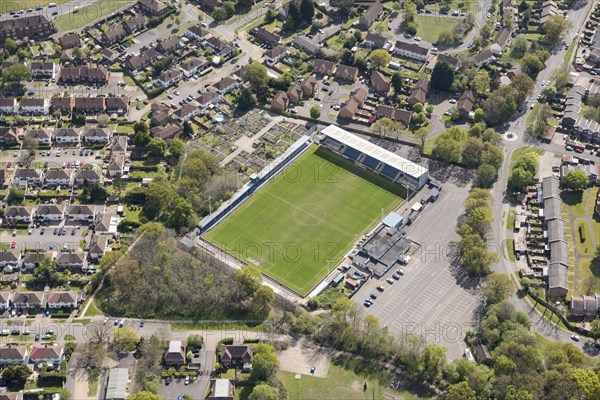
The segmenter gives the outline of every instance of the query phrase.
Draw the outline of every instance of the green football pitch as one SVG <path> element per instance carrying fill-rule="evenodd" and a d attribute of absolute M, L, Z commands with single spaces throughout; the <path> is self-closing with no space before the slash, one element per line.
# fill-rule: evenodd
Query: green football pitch
<path fill-rule="evenodd" d="M 219 224 L 205 235 L 206 239 L 241 259 L 257 265 L 265 274 L 303 295 L 307 294 L 328 272 L 328 267 L 333 268 L 350 248 L 358 235 L 363 234 L 381 218 L 383 208 L 385 214 L 398 206 L 406 195 L 406 188 L 375 174 L 356 167 L 353 163 L 314 145 L 292 163 Z"/>

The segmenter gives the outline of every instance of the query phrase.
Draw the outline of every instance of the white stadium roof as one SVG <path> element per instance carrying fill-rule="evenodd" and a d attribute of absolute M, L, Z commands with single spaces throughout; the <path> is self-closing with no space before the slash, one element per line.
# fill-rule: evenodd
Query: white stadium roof
<path fill-rule="evenodd" d="M 418 180 L 423 175 L 428 173 L 427 169 L 394 153 L 380 147 L 370 142 L 335 125 L 330 125 L 322 130 L 323 134 L 337 141 L 355 149 L 366 155 L 371 157 L 396 169 Z"/>

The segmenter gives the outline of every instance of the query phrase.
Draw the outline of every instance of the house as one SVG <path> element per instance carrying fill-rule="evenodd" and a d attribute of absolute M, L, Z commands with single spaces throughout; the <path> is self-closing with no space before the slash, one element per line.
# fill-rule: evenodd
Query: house
<path fill-rule="evenodd" d="M 75 97 L 74 110 L 77 112 L 88 115 L 96 115 L 104 113 L 105 109 L 106 99 L 103 97 Z"/>
<path fill-rule="evenodd" d="M 76 187 L 80 187 L 86 182 L 90 184 L 98 184 L 102 182 L 102 176 L 100 168 L 96 165 L 91 169 L 84 169 L 82 168 L 78 170 L 75 175 L 74 184 Z"/>
<path fill-rule="evenodd" d="M 170 55 L 179 48 L 180 44 L 180 40 L 178 36 L 171 36 L 164 39 L 159 42 L 156 46 L 156 51 L 164 56 Z"/>
<path fill-rule="evenodd" d="M 456 57 L 450 55 L 444 54 L 438 54 L 437 62 L 444 62 L 450 65 L 455 71 L 458 69 L 459 65 L 459 59 Z"/>
<path fill-rule="evenodd" d="M 218 104 L 222 99 L 223 98 L 219 95 L 214 93 L 209 92 L 205 92 L 200 95 L 200 96 L 196 98 L 196 102 L 198 103 L 200 108 L 205 111 L 210 108 L 211 104 L 212 105 Z"/>
<path fill-rule="evenodd" d="M 215 89 L 217 93 L 221 94 L 225 94 L 239 86 L 239 82 L 235 79 L 232 78 L 228 76 L 227 76 L 223 78 L 218 82 L 212 85 Z"/>
<path fill-rule="evenodd" d="M 179 138 L 182 132 L 182 128 L 178 126 L 174 125 L 169 125 L 167 126 L 156 126 L 150 129 L 150 133 L 152 137 L 160 138 L 168 144 L 175 138 Z"/>
<path fill-rule="evenodd" d="M 105 110 L 107 114 L 115 114 L 122 115 L 127 114 L 129 107 L 129 98 L 125 96 L 120 96 L 116 97 L 110 97 L 106 98 L 106 108 Z"/>
<path fill-rule="evenodd" d="M 499 55 L 498 56 L 502 55 L 502 52 L 506 46 L 511 37 L 511 30 L 507 27 L 503 27 L 500 31 L 495 38 L 493 44 L 498 45 L 496 46 L 500 49 L 495 51 L 495 55 Z M 494 49 L 491 49 L 493 53 L 494 53 Z"/>
<path fill-rule="evenodd" d="M 377 118 L 388 118 L 395 121 L 403 123 L 407 128 L 412 120 L 412 112 L 405 110 L 383 105 L 378 105 L 375 114 Z"/>
<path fill-rule="evenodd" d="M 8 206 L 5 211 L 4 218 L 8 224 L 13 225 L 11 224 L 24 223 L 31 223 L 33 219 L 33 208 L 24 206 Z"/>
<path fill-rule="evenodd" d="M 197 106 L 189 103 L 176 110 L 173 114 L 175 120 L 181 123 L 186 122 L 190 120 L 197 115 L 199 111 Z"/>
<path fill-rule="evenodd" d="M 236 367 L 240 367 L 245 371 L 252 370 L 252 363 L 251 363 L 253 354 L 252 350 L 249 346 L 245 345 L 225 345 L 221 347 L 220 360 L 221 364 L 228 368 L 236 366 Z"/>
<path fill-rule="evenodd" d="M 44 177 L 44 188 L 51 187 L 56 187 L 58 186 L 67 187 L 71 185 L 71 170 L 67 169 L 50 169 L 45 172 Z"/>
<path fill-rule="evenodd" d="M 6 273 L 12 273 L 14 268 L 20 263 L 21 257 L 21 253 L 17 250 L 11 249 L 6 250 L 0 250 L 0 268 L 4 268 Z M 8 271 L 7 269 L 8 266 Z"/>
<path fill-rule="evenodd" d="M 79 295 L 74 292 L 50 292 L 48 295 L 47 304 L 47 308 L 54 309 L 61 309 L 65 308 L 72 309 L 77 308 L 79 304 Z"/>
<path fill-rule="evenodd" d="M 62 36 L 62 37 L 58 39 L 58 42 L 62 49 L 63 50 L 71 49 L 76 47 L 80 48 L 82 45 L 82 41 L 79 35 L 75 33 L 69 33 Z"/>
<path fill-rule="evenodd" d="M 345 119 L 353 119 L 358 109 L 361 108 L 366 98 L 367 98 L 368 92 L 365 88 L 361 87 L 350 93 L 350 98 L 340 109 L 338 114 L 338 118 Z"/>
<path fill-rule="evenodd" d="M 17 109 L 17 99 L 15 98 L 0 98 L 0 114 L 12 114 L 16 113 Z"/>
<path fill-rule="evenodd" d="M 78 67 L 62 68 L 59 82 L 65 84 L 76 84 L 83 83 L 101 85 L 107 84 L 109 79 L 109 70 L 104 67 L 92 67 L 84 66 L 82 67 Z"/>
<path fill-rule="evenodd" d="M 53 114 L 55 111 L 59 111 L 63 115 L 69 115 L 73 108 L 74 103 L 72 97 L 53 97 L 50 101 L 50 110 Z"/>
<path fill-rule="evenodd" d="M 381 72 L 373 70 L 370 77 L 370 83 L 373 88 L 378 92 L 384 94 L 388 93 L 390 91 L 391 85 L 385 76 Z"/>
<path fill-rule="evenodd" d="M 229 44 L 227 44 L 227 42 L 218 37 L 214 36 L 211 35 L 206 38 L 203 43 L 204 43 L 205 47 L 209 47 L 216 51 L 219 51 Z"/>
<path fill-rule="evenodd" d="M 121 152 L 114 152 L 111 154 L 111 158 L 107 167 L 107 172 L 109 177 L 120 176 L 124 174 L 125 170 L 125 154 Z"/>
<path fill-rule="evenodd" d="M 46 254 L 42 252 L 28 252 L 23 256 L 21 264 L 21 271 L 33 271 L 46 256 Z"/>
<path fill-rule="evenodd" d="M 44 344 L 46 345 L 34 345 L 31 350 L 29 358 L 29 362 L 34 364 L 38 364 L 45 363 L 49 365 L 58 365 L 62 359 L 63 353 L 63 348 L 58 345 L 51 346 L 53 345 Z"/>
<path fill-rule="evenodd" d="M 158 83 L 165 88 L 169 87 L 182 80 L 183 74 L 180 70 L 172 69 L 168 69 L 159 76 L 157 80 Z"/>
<path fill-rule="evenodd" d="M 169 8 L 167 5 L 157 0 L 139 0 L 138 4 L 143 11 L 148 14 L 155 17 L 160 16 L 168 12 Z"/>
<path fill-rule="evenodd" d="M 600 294 L 594 293 L 595 294 L 579 295 L 571 295 L 570 307 L 571 315 L 579 317 L 595 317 L 600 309 Z"/>
<path fill-rule="evenodd" d="M 457 108 L 461 117 L 462 118 L 467 119 L 473 108 L 476 100 L 475 95 L 473 91 L 469 89 L 464 92 L 459 99 L 457 103 Z"/>
<path fill-rule="evenodd" d="M 408 42 L 397 40 L 395 46 L 393 53 L 398 56 L 401 57 L 413 59 L 423 62 L 425 62 L 429 55 L 430 49 L 421 44 L 421 42 Z"/>
<path fill-rule="evenodd" d="M 296 105 L 301 103 L 303 99 L 303 92 L 301 86 L 301 84 L 297 82 L 298 83 L 296 83 L 290 87 L 286 93 L 289 103 L 293 104 L 297 104 Z"/>
<path fill-rule="evenodd" d="M 40 15 L 27 16 L 15 19 L 11 19 L 5 18 L 0 21 L 0 42 L 4 42 L 8 38 L 15 40 L 21 40 L 25 39 L 38 40 L 44 39 L 56 32 L 52 22 L 43 14 L 39 14 Z"/>
<path fill-rule="evenodd" d="M 304 51 L 309 54 L 312 55 L 316 54 L 320 48 L 320 45 L 311 40 L 304 36 L 298 36 L 293 40 L 292 45 L 297 48 Z"/>
<path fill-rule="evenodd" d="M 170 366 L 181 366 L 185 364 L 186 360 L 186 351 L 185 353 L 186 346 L 184 342 L 179 340 L 171 340 L 169 342 L 168 349 L 164 356 L 164 361 L 165 365 Z"/>
<path fill-rule="evenodd" d="M 358 75 L 358 69 L 355 67 L 345 65 L 341 64 L 338 64 L 334 73 L 335 77 L 338 78 L 342 80 L 354 82 L 357 79 Z"/>
<path fill-rule="evenodd" d="M 270 108 L 275 111 L 281 112 L 285 111 L 288 107 L 289 103 L 289 100 L 287 95 L 286 92 L 280 91 L 273 98 L 270 104 Z"/>
<path fill-rule="evenodd" d="M 10 291 L 0 291 L 0 310 L 8 310 L 10 307 L 10 305 L 12 297 L 12 292 Z"/>
<path fill-rule="evenodd" d="M 7 146 L 11 146 L 15 145 L 19 143 L 19 134 L 22 128 L 12 128 L 4 127 L 0 129 L 0 143 Z"/>
<path fill-rule="evenodd" d="M 413 106 L 414 104 L 419 103 L 425 104 L 428 95 L 429 87 L 429 82 L 427 78 L 423 78 L 418 81 L 414 87 L 408 100 L 409 105 Z"/>
<path fill-rule="evenodd" d="M 330 76 L 333 75 L 336 65 L 335 63 L 328 61 L 319 59 L 315 59 L 313 63 L 313 72 L 318 73 L 316 74 L 326 75 Z"/>
<path fill-rule="evenodd" d="M 17 309 L 38 310 L 43 307 L 43 300 L 44 292 L 16 292 L 13 297 L 12 303 L 14 308 Z"/>
<path fill-rule="evenodd" d="M 52 142 L 53 130 L 49 129 L 28 129 L 25 134 L 25 140 L 37 143 L 39 145 L 50 145 Z"/>
<path fill-rule="evenodd" d="M 186 36 L 192 40 L 200 42 L 202 41 L 211 34 L 209 30 L 204 28 L 200 25 L 199 24 L 193 26 L 189 28 L 185 34 Z"/>
<path fill-rule="evenodd" d="M 74 58 L 72 54 L 72 49 L 68 49 L 70 50 L 64 50 L 61 52 L 60 59 L 60 63 L 63 64 L 70 64 L 74 62 Z"/>
<path fill-rule="evenodd" d="M 493 363 L 493 360 L 487 346 L 479 342 L 478 342 L 473 345 L 473 350 L 474 356 L 477 362 L 481 364 L 490 365 Z"/>
<path fill-rule="evenodd" d="M 549 20 L 552 16 L 559 15 L 559 10 L 556 2 L 552 0 L 547 0 L 542 3 L 542 8 L 540 14 L 539 26 L 542 28 L 543 24 Z"/>
<path fill-rule="evenodd" d="M 229 379 L 223 379 L 211 379 L 210 384 L 210 392 L 208 396 L 208 400 L 233 400 L 234 398 L 235 387 L 234 386 L 234 381 Z"/>
<path fill-rule="evenodd" d="M 0 168 L 0 188 L 3 187 L 8 186 L 9 182 L 8 181 L 8 173 L 6 169 L 4 168 Z"/>
<path fill-rule="evenodd" d="M 111 45 L 118 42 L 122 39 L 128 34 L 122 24 L 118 24 L 111 27 L 106 31 L 101 34 L 100 41 L 105 45 Z"/>
<path fill-rule="evenodd" d="M 111 153 L 120 152 L 126 152 L 128 148 L 128 140 L 127 136 L 115 136 L 114 138 L 113 136 L 113 141 L 111 147 Z"/>
<path fill-rule="evenodd" d="M 47 99 L 27 98 L 23 98 L 20 103 L 19 110 L 22 114 L 37 115 L 47 115 L 49 111 L 49 100 Z"/>
<path fill-rule="evenodd" d="M 381 14 L 383 12 L 383 8 L 382 4 L 378 1 L 374 2 L 360 18 L 359 23 L 360 26 L 365 29 L 369 29 Z"/>
<path fill-rule="evenodd" d="M 219 0 L 199 0 L 200 6 L 203 9 L 211 13 L 214 12 L 215 9 L 219 7 L 223 7 L 223 3 Z"/>
<path fill-rule="evenodd" d="M 210 67 L 210 62 L 204 59 L 200 58 L 191 58 L 182 63 L 180 67 L 183 73 L 186 78 L 191 78 L 195 74 L 204 70 Z"/>
<path fill-rule="evenodd" d="M 29 67 L 31 72 L 31 76 L 35 79 L 41 79 L 46 78 L 55 79 L 58 71 L 58 64 L 51 62 L 32 62 Z"/>
<path fill-rule="evenodd" d="M 145 28 L 147 24 L 147 20 L 145 16 L 141 14 L 136 14 L 123 23 L 123 25 L 125 29 L 129 34 L 134 33 L 141 30 Z"/>
<path fill-rule="evenodd" d="M 59 253 L 56 259 L 56 264 L 57 268 L 62 270 L 67 269 L 73 271 L 77 271 L 82 270 L 85 262 L 83 252 L 78 249 L 77 251 L 69 253 Z"/>
<path fill-rule="evenodd" d="M 38 169 L 30 168 L 18 168 L 15 173 L 13 180 L 13 185 L 18 186 L 22 186 L 26 185 L 31 186 L 36 186 L 41 183 L 42 175 L 42 171 Z"/>
<path fill-rule="evenodd" d="M 252 30 L 252 32 L 257 41 L 271 46 L 275 46 L 281 42 L 281 37 L 278 35 L 271 32 L 267 30 L 263 27 L 259 27 Z"/>
<path fill-rule="evenodd" d="M 480 67 L 493 61 L 494 61 L 495 58 L 493 54 L 490 50 L 485 50 L 478 53 L 473 56 L 473 61 L 476 67 L 480 68 Z"/>
<path fill-rule="evenodd" d="M 73 128 L 60 128 L 55 130 L 54 135 L 54 139 L 56 143 L 61 144 L 75 144 L 80 142 L 80 133 L 79 129 Z"/>
<path fill-rule="evenodd" d="M 150 126 L 163 126 L 168 123 L 169 119 L 169 108 L 165 105 L 161 103 L 153 103 L 151 107 L 151 119 Z"/>
<path fill-rule="evenodd" d="M 264 55 L 266 61 L 271 64 L 275 64 L 279 62 L 282 58 L 288 54 L 288 52 L 285 47 L 281 46 L 282 45 L 277 45 L 272 49 L 268 50 Z"/>
<path fill-rule="evenodd" d="M 312 96 L 314 94 L 317 87 L 317 80 L 314 76 L 310 75 L 302 81 L 301 86 L 301 88 L 305 96 L 308 97 Z"/>
<path fill-rule="evenodd" d="M 41 219 L 47 221 L 60 221 L 64 219 L 64 214 L 65 208 L 63 205 L 47 204 L 39 205 L 36 211 L 36 218 Z"/>
<path fill-rule="evenodd" d="M 16 346 L 8 345 L 5 347 L 0 347 L 0 366 L 4 367 L 10 365 L 16 365 L 25 364 L 25 360 L 28 352 L 26 346 Z"/>
<path fill-rule="evenodd" d="M 389 43 L 387 38 L 378 33 L 368 32 L 364 39 L 362 43 L 364 47 L 375 49 L 380 49 L 385 47 Z"/>
<path fill-rule="evenodd" d="M 75 204 L 71 205 L 67 213 L 68 220 L 74 222 L 93 223 L 95 216 L 96 206 L 92 205 L 79 205 Z"/>
<path fill-rule="evenodd" d="M 110 49 L 111 48 L 103 48 L 100 52 L 104 60 L 108 61 L 109 65 L 117 61 L 119 57 L 119 53 Z"/>
<path fill-rule="evenodd" d="M 151 48 L 138 55 L 127 58 L 123 64 L 123 66 L 128 70 L 134 72 L 138 71 L 151 65 L 159 56 L 159 54 L 155 48 Z"/>
<path fill-rule="evenodd" d="M 105 128 L 89 128 L 84 131 L 83 136 L 83 141 L 87 143 L 108 143 L 112 135 L 110 130 Z"/>

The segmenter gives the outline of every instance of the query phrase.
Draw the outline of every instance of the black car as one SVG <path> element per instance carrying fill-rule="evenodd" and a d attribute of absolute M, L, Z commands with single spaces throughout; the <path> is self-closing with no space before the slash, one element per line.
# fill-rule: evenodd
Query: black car
<path fill-rule="evenodd" d="M 165 385 L 169 385 L 172 381 L 172 377 L 169 377 L 165 378 Z"/>
<path fill-rule="evenodd" d="M 57 235 L 58 234 L 58 230 L 56 227 L 53 232 L 54 235 Z"/>
<path fill-rule="evenodd" d="M 377 299 L 377 295 L 375 293 L 371 293 L 370 296 L 370 298 L 374 300 L 375 299 Z"/>

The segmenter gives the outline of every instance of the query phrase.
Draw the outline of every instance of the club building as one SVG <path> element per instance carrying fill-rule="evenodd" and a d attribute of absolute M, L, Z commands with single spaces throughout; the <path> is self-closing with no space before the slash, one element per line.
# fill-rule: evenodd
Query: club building
<path fill-rule="evenodd" d="M 393 181 L 408 187 L 412 190 L 419 190 L 427 183 L 429 176 L 427 169 L 400 156 L 378 146 L 347 131 L 335 125 L 331 125 L 320 131 L 324 136 L 321 141 L 321 145 L 349 160 L 353 161 L 357 164 L 381 175 Z"/>

